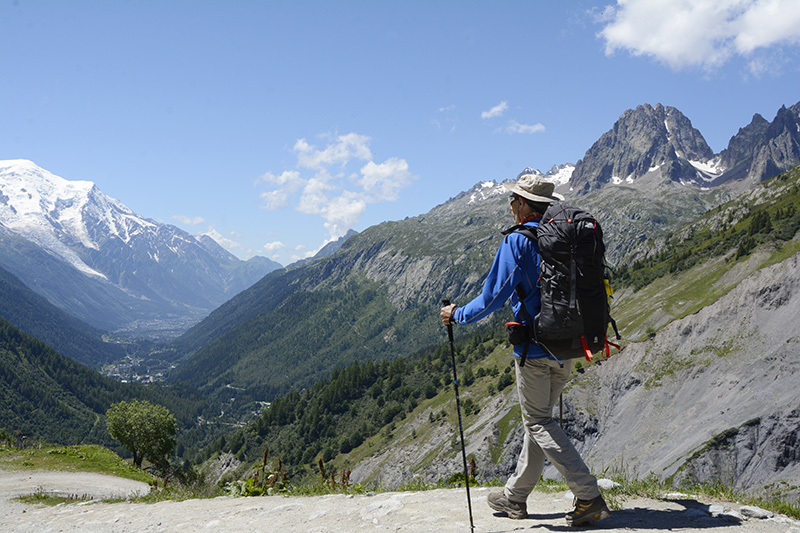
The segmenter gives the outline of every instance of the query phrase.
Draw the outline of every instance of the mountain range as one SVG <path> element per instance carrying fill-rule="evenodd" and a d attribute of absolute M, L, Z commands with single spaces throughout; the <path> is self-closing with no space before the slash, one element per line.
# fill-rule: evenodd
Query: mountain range
<path fill-rule="evenodd" d="M 331 244 L 315 258 L 285 268 L 262 257 L 241 262 L 207 236 L 194 237 L 177 228 L 142 217 L 100 191 L 91 181 L 67 181 L 25 160 L 0 161 L 0 266 L 60 309 L 98 329 L 130 336 L 171 337 L 186 332 L 177 344 L 187 363 L 174 375 L 209 385 L 202 375 L 221 365 L 208 363 L 214 345 L 237 342 L 237 328 L 270 329 L 266 322 L 283 322 L 310 297 L 343 304 L 337 293 L 347 286 L 376 299 L 370 302 L 379 318 L 369 321 L 369 332 L 391 341 L 378 343 L 371 338 L 367 356 L 353 337 L 344 351 L 330 334 L 303 359 L 332 361 L 316 368 L 323 375 L 337 364 L 338 356 L 323 356 L 329 349 L 347 360 L 395 357 L 391 339 L 416 339 L 401 349 L 411 350 L 436 330 L 422 319 L 439 298 L 462 299 L 476 293 L 497 241 L 498 231 L 508 224 L 502 189 L 496 181 L 480 183 L 421 216 L 381 224 Z M 758 115 L 730 139 L 727 149 L 715 155 L 690 120 L 674 107 L 644 104 L 624 112 L 610 130 L 601 136 L 576 164 L 556 165 L 545 174 L 568 199 L 594 213 L 603 222 L 611 265 L 653 253 L 652 244 L 682 224 L 746 190 L 749 185 L 800 163 L 800 103 L 779 110 L 771 123 Z M 273 342 L 246 333 L 248 348 L 237 353 L 238 366 L 223 358 L 227 374 L 240 372 L 257 381 L 246 360 L 275 363 L 270 346 L 284 344 L 285 335 L 277 335 Z M 322 307 L 313 317 L 292 319 L 282 332 L 296 329 L 294 346 L 305 346 L 326 307 Z M 286 359 L 291 351 L 281 347 L 278 358 Z M 360 335 L 351 328 L 343 338 Z M 354 307 L 338 313 L 359 313 Z"/>
<path fill-rule="evenodd" d="M 0 161 L 0 265 L 18 277 L 29 287 L 63 310 L 100 329 L 142 336 L 169 336 L 182 331 L 222 303 L 280 265 L 261 256 L 242 262 L 208 237 L 194 237 L 174 226 L 159 223 L 136 214 L 122 203 L 103 194 L 92 182 L 64 180 L 26 160 Z"/>
<path fill-rule="evenodd" d="M 152 333 L 158 327 L 177 334 L 196 322 L 170 345 L 178 363 L 167 380 L 240 420 L 261 411 L 266 402 L 305 389 L 349 365 L 407 358 L 445 342 L 437 311 L 443 298 L 463 303 L 477 294 L 509 218 L 506 191 L 498 181 L 481 182 L 422 215 L 375 225 L 340 242 L 314 260 L 259 274 L 212 242 L 138 216 L 88 182 L 67 182 L 27 161 L 0 162 L 0 268 L 0 314 L 9 321 L 4 349 L 22 362 L 45 349 L 12 328 L 46 338 L 49 323 L 57 323 L 66 333 L 51 334 L 47 342 L 68 353 L 63 337 L 81 334 L 90 348 L 76 350 L 69 355 L 97 368 L 104 359 L 90 347 L 109 340 L 98 329 Z M 772 123 L 758 117 L 732 137 L 726 150 L 714 155 L 687 118 L 674 108 L 644 105 L 628 111 L 576 164 L 557 165 L 546 173 L 569 199 L 596 214 L 604 227 L 611 265 L 627 274 L 653 269 L 640 291 L 628 285 L 617 296 L 631 304 L 618 320 L 636 343 L 636 381 L 625 381 L 627 361 L 599 366 L 616 370 L 610 401 L 625 398 L 625 409 L 635 409 L 649 389 L 670 381 L 665 396 L 680 393 L 680 381 L 703 373 L 710 360 L 721 373 L 736 352 L 734 340 L 758 352 L 758 332 L 771 318 L 747 328 L 750 336 L 741 338 L 718 317 L 737 302 L 737 324 L 750 320 L 746 304 L 755 295 L 764 309 L 794 309 L 794 298 L 781 285 L 782 274 L 794 276 L 797 171 L 766 182 L 770 174 L 800 165 L 800 104 L 780 109 Z M 740 410 L 709 425 L 710 434 L 672 456 L 681 458 L 681 476 L 701 476 L 715 456 L 725 455 L 723 446 L 710 447 L 716 433 L 759 443 L 758 427 L 771 430 L 794 417 L 791 410 L 769 414 L 748 426 L 753 410 Z M 596 405 L 597 381 L 587 380 L 584 388 L 574 386 L 573 435 L 591 447 L 593 428 L 624 424 L 622 412 Z M 754 360 L 738 374 L 744 380 L 749 369 L 777 360 L 787 370 L 796 340 L 790 325 L 795 312 L 781 327 L 782 350 L 765 351 L 766 361 Z M 713 312 L 720 336 L 687 317 L 730 293 L 736 302 L 724 300 Z M 767 208 L 767 219 L 793 244 L 773 250 L 758 238 Z M 11 364 L 0 373 L 29 401 L 30 391 Z M 758 269 L 775 262 L 781 265 L 735 293 L 731 289 Z M 486 326 L 497 329 L 504 317 L 500 314 L 484 323 L 458 331 L 466 337 Z M 690 278 L 675 277 L 690 260 L 702 261 Z M 513 437 L 496 443 L 506 456 L 514 445 Z M 680 343 L 678 367 L 671 365 L 672 343 Z M 254 283 L 234 279 L 233 272 L 249 271 Z M 77 326 L 54 307 L 92 324 Z M 708 244 L 685 248 L 697 235 L 707 237 Z M 779 461 L 797 462 L 777 446 Z M 48 381 L 63 379 L 63 372 L 49 372 Z M 598 453 L 597 458 L 607 464 L 618 458 Z M 668 475 L 677 474 L 673 463 L 661 469 Z M 703 256 L 708 249 L 721 250 L 722 256 Z M 796 442 L 790 431 L 779 434 L 788 442 Z M 747 257 L 758 245 L 769 251 Z M 660 354 L 651 369 L 648 353 Z M 646 419 L 636 430 L 647 435 Z M 195 294 L 184 293 L 191 280 Z M 756 380 L 747 387 L 768 387 Z"/>
<path fill-rule="evenodd" d="M 800 310 L 800 166 L 764 182 L 676 230 L 660 253 L 627 266 L 615 293 L 611 311 L 622 328 L 624 349 L 606 359 L 596 356 L 592 362 L 578 361 L 563 396 L 563 409 L 556 414 L 594 472 L 627 480 L 655 476 L 680 487 L 684 483 L 719 483 L 745 493 L 797 503 L 800 460 L 797 450 L 799 408 L 794 387 L 799 371 L 797 323 Z M 202 458 L 219 465 L 241 464 L 241 472 L 260 460 L 265 447 L 298 477 L 319 456 L 329 470 L 352 470 L 351 481 L 385 488 L 454 479 L 461 467 L 457 418 L 447 338 L 437 345 L 392 362 L 352 364 L 309 388 L 279 397 L 257 419 L 204 449 Z M 512 473 L 524 437 L 513 381 L 513 365 L 502 325 L 490 323 L 478 330 L 456 327 L 455 343 L 467 454 L 474 459 L 478 482 L 502 479 Z M 559 475 L 550 466 L 546 478 Z"/>
<path fill-rule="evenodd" d="M 337 253 L 300 266 L 273 272 L 223 305 L 177 340 L 186 359 L 170 377 L 224 396 L 232 387 L 243 390 L 239 407 L 309 385 L 344 363 L 392 358 L 409 354 L 435 341 L 440 333 L 435 311 L 443 297 L 460 303 L 477 295 L 501 237 L 500 231 L 511 223 L 506 204 L 506 190 L 496 181 L 482 182 L 421 216 L 376 225 L 344 241 Z M 654 242 L 742 191 L 743 185 L 728 177 L 723 166 L 709 164 L 717 159 L 687 118 L 674 108 L 646 105 L 627 111 L 575 166 L 555 166 L 546 175 L 563 183 L 559 188 L 572 200 L 594 212 L 603 225 L 607 241 L 607 258 L 614 264 L 624 257 L 652 253 Z M 755 160 L 766 151 L 773 154 L 769 167 L 789 168 L 800 163 L 800 104 L 780 111 L 774 124 L 755 137 L 746 127 L 731 139 L 730 146 L 738 147 L 737 161 Z M 741 148 L 744 138 L 754 139 L 750 152 Z M 764 149 L 776 145 L 787 147 L 782 151 Z M 785 117 L 794 116 L 793 127 Z M 744 163 L 731 167 L 736 172 Z"/>

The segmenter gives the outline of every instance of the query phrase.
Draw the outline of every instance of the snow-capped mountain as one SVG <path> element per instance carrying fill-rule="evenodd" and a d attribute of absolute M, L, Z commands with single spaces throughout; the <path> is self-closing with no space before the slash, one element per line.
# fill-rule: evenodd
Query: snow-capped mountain
<path fill-rule="evenodd" d="M 161 224 L 135 213 L 119 201 L 107 196 L 91 182 L 66 180 L 25 160 L 0 161 L 0 263 L 19 277 L 30 287 L 63 309 L 98 327 L 115 330 L 129 330 L 135 322 L 140 332 L 154 327 L 161 329 L 165 320 L 185 325 L 197 320 L 228 299 L 281 265 L 262 258 L 242 262 L 206 236 L 197 238 L 171 225 Z M 58 268 L 53 267 L 53 261 L 63 264 Z M 72 268 L 64 270 L 63 263 Z"/>
<path fill-rule="evenodd" d="M 137 215 L 121 203 L 105 195 L 91 181 L 68 181 L 45 170 L 26 160 L 0 161 L 0 223 L 28 240 L 37 242 L 41 247 L 88 275 L 108 279 L 104 274 L 88 266 L 72 247 L 77 245 L 87 249 L 100 250 L 100 243 L 112 237 L 128 244 L 134 236 L 155 228 L 156 224 Z"/>

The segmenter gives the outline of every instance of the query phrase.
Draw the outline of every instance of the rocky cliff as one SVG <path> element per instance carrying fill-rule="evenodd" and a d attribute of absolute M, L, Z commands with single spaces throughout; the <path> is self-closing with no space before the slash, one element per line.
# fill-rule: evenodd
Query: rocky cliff
<path fill-rule="evenodd" d="M 594 367 L 576 379 L 567 393 L 571 432 L 579 437 L 581 450 L 595 471 L 623 469 L 629 474 L 644 476 L 650 472 L 675 481 L 722 481 L 742 490 L 762 491 L 768 483 L 772 490 L 795 486 L 800 478 L 798 443 L 800 404 L 796 386 L 800 369 L 800 253 L 777 264 L 755 270 L 766 257 L 756 254 L 747 265 L 755 271 L 719 300 L 695 313 L 673 322 L 646 341 L 633 343 L 598 367 Z"/>

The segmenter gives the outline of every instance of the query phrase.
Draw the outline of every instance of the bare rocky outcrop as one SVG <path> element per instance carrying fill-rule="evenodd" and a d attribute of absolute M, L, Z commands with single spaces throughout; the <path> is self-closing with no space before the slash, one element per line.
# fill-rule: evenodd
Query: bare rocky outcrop
<path fill-rule="evenodd" d="M 234 475 L 239 467 L 241 466 L 241 462 L 232 453 L 222 453 L 215 458 L 204 463 L 200 471 L 201 475 L 205 476 L 205 482 L 210 486 L 216 486 L 226 477 Z"/>
<path fill-rule="evenodd" d="M 624 112 L 610 130 L 601 136 L 578 163 L 570 181 L 570 187 L 576 191 L 587 192 L 610 183 L 632 183 L 659 169 L 659 179 L 678 182 L 689 182 L 702 181 L 692 162 L 708 163 L 715 155 L 699 131 L 694 128 L 688 118 L 675 108 L 658 104 L 654 106 L 645 104 Z"/>
<path fill-rule="evenodd" d="M 797 447 L 800 406 L 796 385 L 800 371 L 800 253 L 752 274 L 717 302 L 667 326 L 646 342 L 635 343 L 577 380 L 567 395 L 574 417 L 569 423 L 576 428 L 595 428 L 580 448 L 594 470 L 624 469 L 628 475 L 646 475 L 652 472 L 675 481 L 726 482 L 738 489 L 757 492 L 772 484 L 772 490 L 798 483 L 800 476 Z"/>

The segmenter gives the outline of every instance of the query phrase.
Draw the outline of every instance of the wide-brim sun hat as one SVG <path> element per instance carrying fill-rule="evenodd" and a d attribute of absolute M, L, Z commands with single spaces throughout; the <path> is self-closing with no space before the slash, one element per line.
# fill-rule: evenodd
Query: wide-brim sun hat
<path fill-rule="evenodd" d="M 511 192 L 534 202 L 547 203 L 551 203 L 565 199 L 562 195 L 554 192 L 555 184 L 547 180 L 540 174 L 534 173 L 533 169 L 527 168 L 517 176 L 516 181 L 503 183 L 504 187 Z"/>

